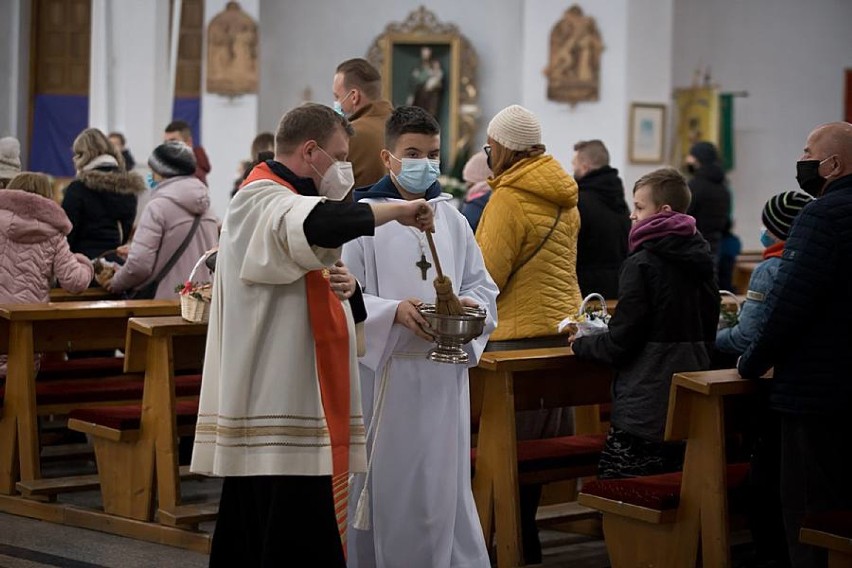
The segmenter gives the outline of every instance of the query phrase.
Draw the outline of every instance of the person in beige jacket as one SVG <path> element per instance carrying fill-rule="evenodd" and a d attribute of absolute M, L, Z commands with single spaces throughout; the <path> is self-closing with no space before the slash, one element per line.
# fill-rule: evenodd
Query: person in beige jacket
<path fill-rule="evenodd" d="M 385 125 L 393 110 L 391 103 L 381 99 L 381 75 L 370 63 L 362 58 L 346 60 L 337 67 L 333 80 L 334 107 L 336 111 L 348 118 L 355 132 L 350 142 L 349 159 L 353 164 L 355 183 L 355 188 L 373 185 L 386 175 L 386 169 L 380 155 L 384 145 Z"/>

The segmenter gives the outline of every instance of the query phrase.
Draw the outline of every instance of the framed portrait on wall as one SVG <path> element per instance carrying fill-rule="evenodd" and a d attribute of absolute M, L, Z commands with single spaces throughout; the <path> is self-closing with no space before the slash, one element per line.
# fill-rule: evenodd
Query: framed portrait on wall
<path fill-rule="evenodd" d="M 638 103 L 632 103 L 630 110 L 628 144 L 628 158 L 631 163 L 642 164 L 656 164 L 664 161 L 666 107 L 662 104 Z"/>
<path fill-rule="evenodd" d="M 441 23 L 432 12 L 421 7 L 411 13 L 404 22 L 389 24 L 381 35 L 377 36 L 366 58 L 381 72 L 384 97 L 395 106 L 412 105 L 424 108 L 434 116 L 441 126 L 441 151 L 442 173 L 451 174 L 458 162 L 463 165 L 476 129 L 479 110 L 476 101 L 478 95 L 474 80 L 477 59 L 469 43 L 454 25 Z"/>
<path fill-rule="evenodd" d="M 434 116 L 442 127 L 441 161 L 445 163 L 452 162 L 452 149 L 458 136 L 458 117 L 459 39 L 448 35 L 435 35 L 387 34 L 389 56 L 385 59 L 382 71 L 384 91 L 394 107 L 405 105 L 420 106 Z"/>

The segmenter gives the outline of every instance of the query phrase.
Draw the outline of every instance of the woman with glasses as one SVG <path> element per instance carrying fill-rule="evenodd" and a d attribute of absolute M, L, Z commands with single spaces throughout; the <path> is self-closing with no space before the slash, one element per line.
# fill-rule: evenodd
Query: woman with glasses
<path fill-rule="evenodd" d="M 580 227 L 577 184 L 553 156 L 545 154 L 545 147 L 541 140 L 541 126 L 535 114 L 518 105 L 512 105 L 499 112 L 490 122 L 487 131 L 488 143 L 484 148 L 493 177 L 489 179 L 492 194 L 480 220 L 476 235 L 487 269 L 500 290 L 497 300 L 498 326 L 492 334 L 486 350 L 502 350 L 567 346 L 567 336 L 557 334 L 557 324 L 568 315 L 578 314 L 581 298 L 576 272 L 577 239 Z M 573 432 L 571 409 L 544 409 L 539 411 L 519 412 L 517 416 L 518 439 L 537 439 L 568 435 Z M 521 520 L 526 563 L 541 563 L 541 553 L 535 522 L 535 515 L 541 491 L 541 485 L 521 486 Z"/>

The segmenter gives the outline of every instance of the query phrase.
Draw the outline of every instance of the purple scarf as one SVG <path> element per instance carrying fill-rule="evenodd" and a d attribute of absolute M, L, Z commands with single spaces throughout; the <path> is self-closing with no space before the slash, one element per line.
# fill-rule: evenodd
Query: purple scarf
<path fill-rule="evenodd" d="M 673 235 L 680 236 L 693 236 L 696 232 L 696 222 L 693 217 L 686 214 L 668 211 L 655 214 L 633 225 L 629 234 L 629 253 L 633 252 L 643 243 L 647 241 Z"/>

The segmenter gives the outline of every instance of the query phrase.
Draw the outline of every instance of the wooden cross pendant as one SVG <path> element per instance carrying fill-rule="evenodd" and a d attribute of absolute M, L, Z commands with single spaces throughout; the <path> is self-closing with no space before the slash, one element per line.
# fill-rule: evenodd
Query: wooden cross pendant
<path fill-rule="evenodd" d="M 415 264 L 421 271 L 422 280 L 427 280 L 427 270 L 433 266 L 426 259 L 425 254 L 421 254 L 421 259 L 417 262 Z"/>

